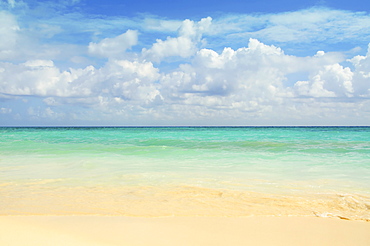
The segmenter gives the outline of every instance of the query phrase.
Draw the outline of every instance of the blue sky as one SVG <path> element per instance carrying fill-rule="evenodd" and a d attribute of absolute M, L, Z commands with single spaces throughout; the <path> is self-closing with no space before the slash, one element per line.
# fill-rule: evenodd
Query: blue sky
<path fill-rule="evenodd" d="M 269 1 L 253 0 L 244 1 L 236 0 L 230 0 L 226 1 L 222 0 L 177 1 L 164 0 L 150 1 L 141 0 L 113 1 L 112 0 L 103 2 L 96 0 L 82 1 L 77 6 L 86 13 L 99 15 L 134 16 L 140 13 L 149 14 L 178 19 L 195 18 L 201 18 L 210 15 L 221 15 L 227 13 L 235 14 L 258 13 L 275 13 L 291 11 L 295 11 L 315 6 L 354 11 L 366 11 L 370 4 L 366 1 L 361 0 L 347 1 L 337 1 L 331 0 L 327 1 L 313 0 L 300 1 L 290 0 Z"/>
<path fill-rule="evenodd" d="M 62 0 L 58 1 L 2 0 L 0 4 L 0 53 L 0 125 L 370 125 L 370 54 L 368 50 L 370 39 L 370 2 L 357 0 L 349 1 L 235 1 L 108 1 Z"/>

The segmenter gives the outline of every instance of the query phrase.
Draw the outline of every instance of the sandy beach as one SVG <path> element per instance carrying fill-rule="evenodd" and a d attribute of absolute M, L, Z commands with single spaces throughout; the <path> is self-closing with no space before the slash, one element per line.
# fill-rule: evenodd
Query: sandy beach
<path fill-rule="evenodd" d="M 352 221 L 330 218 L 304 217 L 266 217 L 262 216 L 248 217 L 175 217 L 154 218 L 111 216 L 0 216 L 0 244 L 10 246 L 27 245 L 31 246 L 58 245 L 84 246 L 123 245 L 214 245 L 282 245 L 286 246 L 293 245 L 307 245 L 366 246 L 370 245 L 370 223 L 363 221 Z"/>
<path fill-rule="evenodd" d="M 236 246 L 240 245 L 267 246 L 370 246 L 370 185 L 369 150 L 370 129 L 366 128 L 155 128 L 79 128 L 27 129 L 15 128 L 2 130 L 0 145 L 0 246 L 105 246 L 109 245 L 128 246 Z"/>

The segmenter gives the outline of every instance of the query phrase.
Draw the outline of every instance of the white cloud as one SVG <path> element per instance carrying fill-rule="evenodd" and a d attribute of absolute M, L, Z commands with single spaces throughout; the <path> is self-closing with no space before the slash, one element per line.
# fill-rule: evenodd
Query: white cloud
<path fill-rule="evenodd" d="M 8 114 L 12 112 L 12 109 L 8 108 L 1 107 L 0 110 L 0 114 Z"/>
<path fill-rule="evenodd" d="M 368 50 L 366 56 L 357 56 L 349 60 L 354 66 L 354 72 L 352 86 L 353 86 L 355 95 L 361 97 L 370 97 L 370 43 L 368 46 Z"/>
<path fill-rule="evenodd" d="M 110 59 L 101 69 L 90 66 L 83 69 L 71 69 L 67 71 L 60 71 L 51 60 L 31 60 L 20 64 L 0 63 L 0 94 L 19 96 L 25 95 L 40 96 L 45 104 L 45 108 L 30 107 L 28 114 L 33 117 L 46 118 L 68 117 L 63 111 L 58 112 L 58 108 L 64 105 L 83 106 L 104 114 L 123 118 L 147 119 L 164 119 L 175 122 L 177 117 L 183 117 L 189 121 L 200 122 L 206 119 L 230 119 L 233 123 L 252 117 L 259 119 L 282 119 L 281 115 L 292 117 L 299 121 L 313 114 L 332 118 L 339 109 L 335 107 L 335 101 L 319 101 L 320 98 L 339 98 L 342 102 L 341 107 L 347 108 L 349 113 L 351 108 L 360 107 L 363 111 L 365 107 L 350 101 L 346 102 L 346 98 L 350 99 L 359 96 L 363 97 L 369 94 L 370 63 L 369 56 L 357 56 L 350 60 L 354 65 L 354 70 L 338 64 L 343 57 L 333 53 L 318 52 L 312 57 L 298 57 L 285 54 L 283 50 L 275 46 L 266 45 L 255 39 L 250 39 L 248 47 L 237 49 L 225 48 L 220 54 L 210 49 L 201 49 L 194 56 L 191 63 L 181 65 L 173 71 L 164 74 L 150 62 L 137 60 Z M 309 78 L 304 81 L 296 81 L 293 87 L 286 84 L 287 75 L 298 72 L 309 73 Z M 196 35 L 189 30 L 188 35 Z M 289 115 L 294 113 L 294 117 Z"/>
<path fill-rule="evenodd" d="M 49 60 L 30 60 L 26 62 L 23 64 L 27 67 L 53 67 L 54 65 L 53 61 Z"/>
<path fill-rule="evenodd" d="M 289 94 L 289 90 L 285 91 L 282 87 L 282 82 L 284 78 L 283 73 L 285 69 L 284 58 L 285 56 L 279 48 L 264 45 L 256 40 L 251 39 L 248 48 L 243 48 L 236 50 L 226 47 L 220 55 L 214 51 L 207 49 L 200 50 L 195 57 L 193 64 L 180 67 L 180 70 L 167 75 L 163 79 L 164 86 L 168 91 L 172 97 L 176 97 L 182 100 L 183 104 L 189 107 L 198 107 L 200 115 L 213 115 L 213 116 L 225 114 L 224 117 L 230 117 L 231 110 L 236 115 L 240 116 L 248 112 L 263 112 L 270 109 L 269 103 L 279 103 L 282 97 Z M 283 63 L 277 66 L 278 56 Z"/>
<path fill-rule="evenodd" d="M 15 55 L 16 51 L 16 45 L 19 39 L 19 36 L 20 28 L 15 17 L 12 15 L 4 11 L 0 11 L 0 37 L 2 37 L 0 40 L 0 59 L 7 59 L 11 58 Z"/>
<path fill-rule="evenodd" d="M 40 107 L 29 107 L 27 111 L 28 115 L 32 118 L 39 120 L 39 119 L 50 120 L 58 120 L 65 117 L 65 113 L 59 113 L 55 112 L 49 107 L 47 107 L 44 109 Z"/>
<path fill-rule="evenodd" d="M 0 37 L 7 37 L 5 38 L 0 38 L 0 59 L 3 61 L 9 61 L 16 62 L 39 59 L 65 59 L 74 55 L 80 55 L 85 53 L 85 47 L 82 48 L 77 45 L 66 43 L 61 44 L 59 41 L 47 42 L 52 39 L 53 39 L 56 34 L 62 35 L 66 33 L 61 26 L 54 24 L 50 24 L 44 23 L 40 24 L 40 20 L 36 21 L 28 19 L 28 16 L 16 15 L 8 11 L 0 11 Z"/>
<path fill-rule="evenodd" d="M 317 68 L 317 71 L 312 73 L 309 81 L 299 81 L 294 85 L 297 95 L 317 97 L 338 97 L 342 98 L 349 97 L 360 97 L 365 98 L 370 96 L 370 47 L 366 56 L 355 56 L 354 58 L 347 60 L 352 63 L 354 67 L 353 71 L 348 67 L 344 67 L 337 63 L 323 66 Z"/>
<path fill-rule="evenodd" d="M 189 20 L 184 20 L 178 31 L 178 38 L 169 37 L 164 41 L 159 39 L 154 43 L 150 49 L 143 49 L 142 53 L 145 58 L 152 61 L 159 62 L 164 58 L 174 56 L 178 56 L 184 58 L 190 57 L 196 53 L 198 44 L 202 38 L 202 34 L 207 31 L 211 24 L 212 19 L 209 17 L 201 19 L 197 24 L 193 21 Z"/>
<path fill-rule="evenodd" d="M 46 105 L 51 106 L 57 106 L 61 104 L 57 102 L 54 97 L 48 97 L 44 99 L 43 100 L 43 101 Z"/>
<path fill-rule="evenodd" d="M 88 50 L 91 55 L 94 55 L 104 57 L 118 57 L 122 55 L 126 50 L 137 44 L 138 40 L 138 32 L 134 30 L 129 30 L 124 33 L 116 37 L 112 38 L 106 38 L 101 41 L 97 43 L 90 42 L 89 47 L 88 45 Z"/>
<path fill-rule="evenodd" d="M 370 28 L 370 15 L 365 12 L 353 12 L 349 11 L 315 7 L 296 11 L 279 13 L 227 15 L 222 16 L 214 20 L 209 35 L 216 40 L 219 44 L 226 45 L 234 44 L 241 45 L 244 39 L 256 38 L 265 42 L 291 47 L 298 44 L 305 47 L 302 49 L 312 49 L 311 44 L 314 43 L 322 48 L 329 48 L 334 44 L 350 44 L 354 46 L 369 42 Z"/>
<path fill-rule="evenodd" d="M 102 68 L 99 71 L 102 80 L 100 82 L 101 92 L 109 97 L 115 98 L 115 101 L 131 101 L 146 104 L 155 100 L 157 95 L 159 95 L 159 91 L 157 90 L 155 82 L 159 77 L 158 69 L 154 68 L 153 64 L 149 62 L 144 62 L 121 60 L 115 60 L 108 63 Z M 117 98 L 121 98 L 123 100 L 118 100 Z"/>
<path fill-rule="evenodd" d="M 310 81 L 300 81 L 295 84 L 295 88 L 298 94 L 299 95 L 317 97 L 352 97 L 354 92 L 352 81 L 353 73 L 348 67 L 344 68 L 338 64 L 334 64 L 332 65 L 328 65 L 322 68 L 317 74 L 313 75 Z"/>
<path fill-rule="evenodd" d="M 177 56 L 185 58 L 192 56 L 196 51 L 196 45 L 190 38 L 186 37 L 180 37 L 174 38 L 168 37 L 165 41 L 159 40 L 148 50 L 143 50 L 144 57 L 149 60 L 157 62 L 161 61 L 164 58 L 173 56 Z"/>
<path fill-rule="evenodd" d="M 177 31 L 180 27 L 182 25 L 182 21 L 174 20 L 169 20 L 151 17 L 145 17 L 142 22 L 141 24 L 141 28 L 139 29 L 150 31 L 162 32 L 166 33 L 169 32 L 173 33 Z"/>
<path fill-rule="evenodd" d="M 91 86 L 85 85 L 90 82 L 77 80 L 77 78 L 83 78 L 83 76 L 94 71 L 93 67 L 88 67 L 84 69 L 74 70 L 61 72 L 54 64 L 51 60 L 32 60 L 18 65 L 7 63 L 0 63 L 0 68 L 4 71 L 0 73 L 0 93 L 20 96 L 24 95 L 31 96 L 58 96 L 62 97 L 81 96 L 87 96 L 91 94 Z"/>
<path fill-rule="evenodd" d="M 61 71 L 50 61 L 36 60 L 17 65 L 6 63 L 0 64 L 0 94 L 19 96 L 38 96 L 45 97 L 44 103 L 50 106 L 59 106 L 63 104 L 73 104 L 89 106 L 94 106 L 98 105 L 103 106 L 106 101 L 138 104 L 147 105 L 155 103 L 160 103 L 162 99 L 155 82 L 159 77 L 158 69 L 154 68 L 152 63 L 148 62 L 143 62 L 123 60 L 109 60 L 104 67 L 97 69 L 92 66 L 89 66 L 83 69 L 71 69 L 68 71 Z"/>
<path fill-rule="evenodd" d="M 338 57 L 332 54 L 303 58 L 286 55 L 280 48 L 266 45 L 255 39 L 250 39 L 248 47 L 235 50 L 226 47 L 221 54 L 209 49 L 203 49 L 199 51 L 195 57 L 192 65 L 183 65 L 180 70 L 175 72 L 171 75 L 167 75 L 168 85 L 170 87 L 174 85 L 178 86 L 180 91 L 191 93 L 201 93 L 209 95 L 228 95 L 231 93 L 242 93 L 246 97 L 255 98 L 259 97 L 258 101 L 269 98 L 276 98 L 276 94 L 287 96 L 291 93 L 289 88 L 284 88 L 284 84 L 287 74 L 305 71 L 310 72 L 325 65 L 329 65 L 334 61 L 338 61 Z M 183 78 L 181 83 L 178 81 Z M 173 76 L 173 80 L 169 78 Z"/>
<path fill-rule="evenodd" d="M 208 18 L 203 18 L 197 23 L 192 22 L 194 21 L 189 20 L 185 20 L 182 25 L 179 29 L 179 36 L 182 36 L 189 37 L 195 40 L 200 40 L 202 37 L 203 33 L 207 32 L 210 27 L 212 23 L 212 18 L 210 17 L 206 17 Z"/>
<path fill-rule="evenodd" d="M 354 72 L 348 67 L 341 66 L 337 62 L 341 61 L 343 57 L 333 54 L 326 54 L 321 51 L 311 57 L 298 57 L 286 55 L 280 48 L 263 44 L 257 40 L 251 39 L 247 48 L 241 48 L 237 50 L 226 48 L 219 54 L 213 50 L 205 49 L 200 50 L 195 57 L 193 64 L 181 66 L 179 70 L 166 75 L 162 78 L 163 88 L 167 88 L 165 94 L 178 99 L 173 103 L 182 104 L 182 110 L 189 113 L 193 107 L 200 111 L 198 117 L 205 115 L 216 117 L 229 117 L 232 121 L 234 115 L 242 119 L 252 115 L 260 119 L 271 119 L 275 120 L 293 118 L 306 121 L 313 112 L 324 119 L 329 118 L 336 118 L 335 114 L 341 114 L 346 107 L 346 115 L 352 115 L 349 110 L 354 109 L 360 116 L 356 104 L 351 100 L 362 91 L 368 92 L 370 87 L 369 78 L 370 67 L 366 69 L 367 73 L 357 71 L 361 64 L 365 65 L 366 57 L 356 57 L 357 67 Z M 293 88 L 285 84 L 286 78 L 290 73 L 305 72 L 310 74 L 308 81 L 298 81 Z M 361 82 L 364 87 L 359 92 L 356 83 L 356 74 L 366 74 L 368 83 Z M 333 101 L 317 101 L 307 100 L 306 96 L 316 98 L 333 98 Z M 339 103 L 337 98 L 344 103 Z"/>
<path fill-rule="evenodd" d="M 370 47 L 367 54 L 355 56 L 361 51 L 356 43 L 352 59 L 346 60 L 345 53 L 335 52 L 324 52 L 322 47 L 302 45 L 314 41 L 322 41 L 329 45 L 338 38 L 352 42 L 356 39 L 363 40 L 369 36 L 370 18 L 367 14 L 323 9 L 310 9 L 302 11 L 276 14 L 244 15 L 202 19 L 198 22 L 190 20 L 178 21 L 151 17 L 135 18 L 131 22 L 119 17 L 103 19 L 71 14 L 68 20 L 60 14 L 45 20 L 42 26 L 33 19 L 28 23 L 9 12 L 0 12 L 0 35 L 8 37 L 0 40 L 0 56 L 3 61 L 0 65 L 0 100 L 8 102 L 0 108 L 0 112 L 8 117 L 23 114 L 25 105 L 30 103 L 29 116 L 42 119 L 71 119 L 98 120 L 102 118 L 119 123 L 130 121 L 133 125 L 151 122 L 174 124 L 218 124 L 277 123 L 306 122 L 315 118 L 343 122 L 352 117 L 359 118 L 365 122 L 369 119 L 370 75 Z M 311 50 L 318 49 L 306 56 L 287 55 L 278 43 L 285 42 L 289 45 L 296 43 Z M 129 31 L 115 37 L 118 27 Z M 79 25 L 78 17 L 91 24 Z M 75 33 L 78 42 L 70 39 Z M 258 39 L 269 40 L 267 45 Z M 97 42 L 95 37 L 104 37 Z M 231 41 L 227 46 L 221 43 Z M 27 98 L 28 103 L 20 102 Z M 129 50 L 136 45 L 138 49 Z M 12 109 L 11 102 L 16 104 Z"/>

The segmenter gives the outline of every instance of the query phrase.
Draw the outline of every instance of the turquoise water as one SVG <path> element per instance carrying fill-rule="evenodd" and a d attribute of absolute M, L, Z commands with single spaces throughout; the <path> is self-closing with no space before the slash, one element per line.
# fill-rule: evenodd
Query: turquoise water
<path fill-rule="evenodd" d="M 0 184 L 7 187 L 46 182 L 45 186 L 82 187 L 107 186 L 112 187 L 183 185 L 197 187 L 278 194 L 329 193 L 343 194 L 370 195 L 370 128 L 366 127 L 209 127 L 89 128 L 0 128 Z"/>

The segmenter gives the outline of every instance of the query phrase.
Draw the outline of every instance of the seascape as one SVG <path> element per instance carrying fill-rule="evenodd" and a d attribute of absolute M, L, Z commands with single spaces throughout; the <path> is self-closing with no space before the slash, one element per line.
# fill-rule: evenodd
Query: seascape
<path fill-rule="evenodd" d="M 289 0 L 242 1 L 238 0 L 166 1 L 8 0 L 2 0 L 0 8 L 0 246 L 313 246 L 370 246 L 370 1 L 361 0 L 343 1 L 295 1 Z"/>
<path fill-rule="evenodd" d="M 365 127 L 101 127 L 38 127 L 32 128 L 0 128 L 0 192 L 2 199 L 0 206 L 0 215 L 113 215 L 155 217 L 178 216 L 210 216 L 235 217 L 261 215 L 268 216 L 304 216 L 335 217 L 353 220 L 370 220 L 370 128 Z"/>

